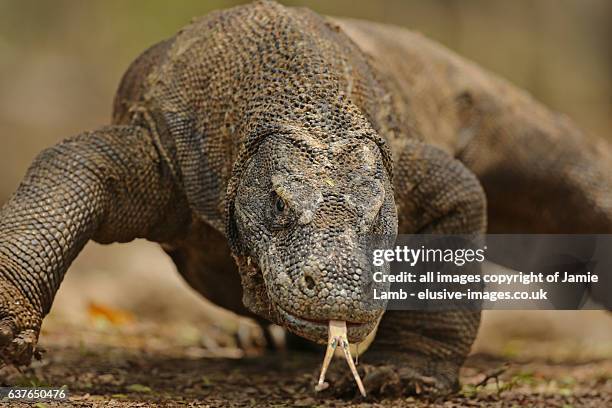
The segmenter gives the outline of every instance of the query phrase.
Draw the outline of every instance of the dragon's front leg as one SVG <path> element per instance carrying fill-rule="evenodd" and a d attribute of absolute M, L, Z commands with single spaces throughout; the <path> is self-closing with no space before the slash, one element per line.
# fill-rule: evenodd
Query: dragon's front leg
<path fill-rule="evenodd" d="M 114 126 L 78 135 L 42 152 L 30 168 L 15 194 L 0 210 L 0 356 L 3 363 L 24 365 L 29 363 L 34 353 L 41 322 L 50 309 L 53 299 L 67 269 L 84 245 L 91 239 L 104 243 L 129 241 L 139 237 L 162 241 L 170 238 L 187 220 L 183 196 L 165 168 L 147 132 L 143 128 L 127 126 Z"/>

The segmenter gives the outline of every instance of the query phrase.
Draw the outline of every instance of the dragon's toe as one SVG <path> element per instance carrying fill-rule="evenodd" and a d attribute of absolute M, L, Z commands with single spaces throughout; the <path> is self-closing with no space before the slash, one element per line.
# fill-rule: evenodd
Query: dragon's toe
<path fill-rule="evenodd" d="M 38 355 L 36 346 L 38 338 L 39 329 L 41 320 L 39 314 L 27 299 L 13 286 L 5 282 L 0 281 L 0 325 L 0 365 L 9 364 L 20 366 L 27 365 L 31 362 L 32 358 Z"/>

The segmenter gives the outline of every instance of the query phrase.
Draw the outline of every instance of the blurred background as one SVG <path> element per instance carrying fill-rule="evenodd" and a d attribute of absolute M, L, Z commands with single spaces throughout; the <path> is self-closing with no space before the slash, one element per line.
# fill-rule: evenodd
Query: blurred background
<path fill-rule="evenodd" d="M 0 0 L 0 203 L 4 202 L 15 189 L 31 161 L 40 150 L 64 138 L 109 123 L 112 99 L 122 74 L 133 59 L 149 46 L 172 35 L 193 17 L 241 3 L 237 1 L 92 0 L 85 2 L 74 0 L 37 1 L 33 0 Z M 612 140 L 612 5 L 609 0 L 403 0 L 384 1 L 282 1 L 288 5 L 302 5 L 324 14 L 360 18 L 396 24 L 421 32 L 527 90 L 552 109 L 566 113 L 589 133 Z M 173 270 L 172 262 L 155 246 L 144 241 L 127 245 L 103 247 L 90 243 L 71 269 L 61 289 L 46 327 L 65 324 L 88 324 L 163 321 L 180 326 L 187 337 L 204 327 L 225 332 L 238 331 L 239 325 L 235 317 L 211 306 L 190 290 Z M 475 350 L 501 350 L 505 353 L 551 352 L 547 342 L 552 339 L 562 339 L 570 345 L 557 351 L 612 355 L 612 319 L 602 312 L 488 312 Z M 536 351 L 534 340 L 541 340 L 542 347 Z M 527 340 L 531 347 L 520 347 Z"/>

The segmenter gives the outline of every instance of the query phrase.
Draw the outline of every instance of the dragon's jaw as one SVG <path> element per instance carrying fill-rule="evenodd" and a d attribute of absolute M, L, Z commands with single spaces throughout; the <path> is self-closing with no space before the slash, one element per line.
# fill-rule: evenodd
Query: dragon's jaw
<path fill-rule="evenodd" d="M 329 321 L 334 319 L 322 320 L 315 320 L 303 318 L 289 312 L 277 306 L 277 323 L 281 325 L 291 332 L 314 342 L 321 344 L 328 344 L 328 339 Z M 347 340 L 353 343 L 358 343 L 363 341 L 376 327 L 379 317 L 370 320 L 362 322 L 346 322 L 347 330 Z"/>
<path fill-rule="evenodd" d="M 307 318 L 288 311 L 280 305 L 281 301 L 273 301 L 277 298 L 268 289 L 259 266 L 249 258 L 249 262 L 239 263 L 242 277 L 243 295 L 243 302 L 252 312 L 269 320 L 300 336 L 317 343 L 325 345 L 328 341 L 328 325 L 330 320 L 338 320 L 338 315 L 327 317 Z M 343 320 L 347 322 L 347 337 L 350 342 L 355 343 L 363 341 L 375 328 L 384 310 L 377 311 L 369 311 L 366 318 L 359 321 L 355 321 L 347 316 Z"/>

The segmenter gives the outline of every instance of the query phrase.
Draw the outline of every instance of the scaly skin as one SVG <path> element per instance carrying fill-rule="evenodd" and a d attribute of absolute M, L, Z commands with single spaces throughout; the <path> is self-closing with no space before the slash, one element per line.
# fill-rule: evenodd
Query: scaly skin
<path fill-rule="evenodd" d="M 178 270 L 195 289 L 222 306 L 283 325 L 292 332 L 314 341 L 325 341 L 327 320 L 348 320 L 350 341 L 361 341 L 381 318 L 376 339 L 365 358 L 365 386 L 373 394 L 448 393 L 456 389 L 458 372 L 477 332 L 480 314 L 469 312 L 387 312 L 369 309 L 362 298 L 370 270 L 361 238 L 368 234 L 425 233 L 480 233 L 488 229 L 498 232 L 612 232 L 611 148 L 605 143 L 587 140 L 567 119 L 550 112 L 520 91 L 425 39 L 401 28 L 357 21 L 326 19 L 307 10 L 286 8 L 272 2 L 260 2 L 207 15 L 142 54 L 125 73 L 115 100 L 112 126 L 79 135 L 43 152 L 34 162 L 16 193 L 0 211 L 0 354 L 6 363 L 27 364 L 33 354 L 41 322 L 70 263 L 90 238 L 102 243 L 127 242 L 140 237 L 160 243 L 176 263 Z M 343 390 L 341 377 L 333 390 Z"/>

